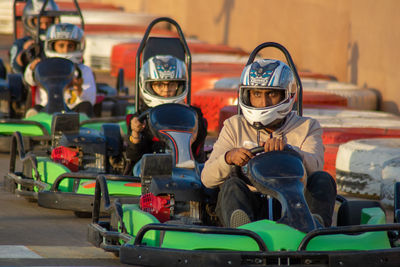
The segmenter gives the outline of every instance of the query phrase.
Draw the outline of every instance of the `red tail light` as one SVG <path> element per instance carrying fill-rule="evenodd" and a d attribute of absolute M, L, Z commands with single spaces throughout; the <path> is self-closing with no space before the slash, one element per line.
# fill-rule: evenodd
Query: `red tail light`
<path fill-rule="evenodd" d="M 160 222 L 164 222 L 169 220 L 170 218 L 170 197 L 168 196 L 155 196 L 155 195 L 151 193 L 147 193 L 147 194 L 142 195 L 140 199 L 140 206 L 142 210 L 150 213 L 157 218 Z"/>
<path fill-rule="evenodd" d="M 79 169 L 79 155 L 78 157 L 79 152 L 78 149 L 75 149 L 62 146 L 61 146 L 54 148 L 51 154 L 51 157 L 54 162 L 60 163 L 64 165 L 69 168 L 72 172 L 77 172 Z"/>

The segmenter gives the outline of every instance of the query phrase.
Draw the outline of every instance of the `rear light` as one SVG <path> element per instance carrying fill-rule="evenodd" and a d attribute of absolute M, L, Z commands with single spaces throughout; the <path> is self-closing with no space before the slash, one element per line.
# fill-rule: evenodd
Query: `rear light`
<path fill-rule="evenodd" d="M 147 193 L 147 194 L 142 195 L 140 199 L 140 206 L 142 210 L 148 212 L 157 218 L 160 222 L 164 222 L 169 220 L 170 218 L 170 206 L 171 208 L 170 200 L 170 196 L 155 196 L 155 195 L 151 193 Z"/>
<path fill-rule="evenodd" d="M 72 172 L 77 172 L 79 169 L 79 150 L 62 146 L 58 146 L 60 147 L 57 147 L 52 150 L 51 157 L 54 162 L 60 163 L 64 165 L 69 168 Z"/>

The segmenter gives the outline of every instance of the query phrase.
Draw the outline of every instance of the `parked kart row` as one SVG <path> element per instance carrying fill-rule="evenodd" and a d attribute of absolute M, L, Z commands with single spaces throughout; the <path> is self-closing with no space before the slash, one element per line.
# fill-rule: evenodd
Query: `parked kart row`
<path fill-rule="evenodd" d="M 346 266 L 384 262 L 386 266 L 397 266 L 400 261 L 398 243 L 400 224 L 400 184 L 395 184 L 394 223 L 388 223 L 382 207 L 375 201 L 350 201 L 338 195 L 339 209 L 336 227 L 321 228 L 310 212 L 304 198 L 301 179 L 304 175 L 304 165 L 297 156 L 286 151 L 263 153 L 260 147 L 252 150 L 255 156 L 244 170 L 238 167 L 237 171 L 245 173 L 259 191 L 269 197 L 270 209 L 268 219 L 252 222 L 236 228 L 220 228 L 215 212 L 217 190 L 205 189 L 200 180 L 202 165 L 192 159 L 190 143 L 196 133 L 196 114 L 182 104 L 165 104 L 157 106 L 140 115 L 139 120 L 146 121 L 155 137 L 167 144 L 166 153 L 146 154 L 135 168 L 134 176 L 119 175 L 125 163 L 120 132 L 118 124 L 103 124 L 100 131 L 80 126 L 80 115 L 63 110 L 62 102 L 55 101 L 46 108 L 52 113 L 49 134 L 49 147 L 35 151 L 25 149 L 22 134 L 16 131 L 12 136 L 9 172 L 5 178 L 5 188 L 29 199 L 37 200 L 39 205 L 50 208 L 73 210 L 78 216 L 92 214 L 92 222 L 88 227 L 88 239 L 93 245 L 118 255 L 123 263 L 148 266 L 162 266 L 167 262 L 172 266 L 184 264 L 193 266 L 286 265 Z M 161 18 L 152 22 L 143 38 L 136 61 L 137 72 L 145 59 L 160 53 L 157 47 L 175 47 L 173 53 L 184 59 L 190 71 L 190 52 L 177 22 L 167 18 Z M 74 67 L 67 60 L 53 59 L 63 72 L 51 86 L 46 87 L 49 91 L 56 92 L 69 80 Z M 180 37 L 167 39 L 149 36 L 152 28 L 159 22 L 167 22 L 176 27 Z M 288 51 L 277 43 L 264 43 L 251 54 L 248 65 L 252 62 L 259 51 L 267 46 L 279 49 L 285 56 L 296 77 L 297 87 L 301 100 L 302 84 Z M 302 114 L 302 101 L 297 106 L 297 113 Z M 39 64 L 38 79 L 42 72 Z M 137 100 L 140 93 L 136 85 Z M 187 102 L 191 103 L 189 90 Z"/>

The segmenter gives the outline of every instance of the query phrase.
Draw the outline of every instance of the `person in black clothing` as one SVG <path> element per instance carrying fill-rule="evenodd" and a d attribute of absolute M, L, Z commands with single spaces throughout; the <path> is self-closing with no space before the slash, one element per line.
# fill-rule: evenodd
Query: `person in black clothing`
<path fill-rule="evenodd" d="M 149 108 L 168 103 L 183 103 L 188 93 L 188 83 L 186 75 L 186 67 L 185 63 L 175 57 L 168 55 L 160 55 L 149 58 L 143 65 L 139 74 L 139 87 L 141 99 L 139 105 L 139 113 L 143 112 Z M 155 139 L 146 125 L 146 122 L 141 123 L 138 119 L 138 114 L 134 114 L 130 120 L 128 133 L 129 137 L 127 152 L 128 163 L 124 172 L 125 175 L 131 174 L 133 166 L 138 162 L 145 153 L 160 152 L 164 150 L 165 144 Z M 203 147 L 207 132 L 207 123 L 202 114 L 199 108 L 191 106 L 196 112 L 198 116 L 198 133 L 195 141 L 192 145 L 192 150 L 195 160 L 202 163 L 206 160 Z"/>
<path fill-rule="evenodd" d="M 41 16 L 39 22 L 37 17 L 39 14 L 42 7 L 46 0 L 28 0 L 23 10 L 22 21 L 25 36 L 15 40 L 10 50 L 10 65 L 13 73 L 19 73 L 23 74 L 27 65 L 35 59 L 43 56 L 43 44 L 45 39 L 47 28 L 53 24 L 57 23 L 60 19 L 58 17 L 48 16 Z M 45 8 L 45 11 L 59 11 L 58 7 L 54 0 L 49 0 Z M 37 36 L 39 34 L 39 44 L 35 44 Z M 37 32 L 37 23 L 39 23 L 39 32 Z"/>

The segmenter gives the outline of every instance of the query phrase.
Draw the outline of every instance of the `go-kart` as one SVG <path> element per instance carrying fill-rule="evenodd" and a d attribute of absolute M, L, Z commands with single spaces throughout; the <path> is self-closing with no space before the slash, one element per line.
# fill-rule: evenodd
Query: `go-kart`
<path fill-rule="evenodd" d="M 237 168 L 261 194 L 268 196 L 268 218 L 233 228 L 218 227 L 219 223 L 213 210 L 215 203 L 215 191 L 207 190 L 200 184 L 186 190 L 186 198 L 181 198 L 181 191 L 171 189 L 186 184 L 185 179 L 180 180 L 172 175 L 154 174 L 146 180 L 142 178 L 142 191 L 147 186 L 140 199 L 139 204 L 120 200 L 110 201 L 107 185 L 103 176 L 97 177 L 92 222 L 88 228 L 88 241 L 94 245 L 119 255 L 121 262 L 142 266 L 182 266 L 281 266 L 397 266 L 400 262 L 400 252 L 398 239 L 400 227 L 400 184 L 396 184 L 395 190 L 396 194 L 394 217 L 396 223 L 386 224 L 385 214 L 379 203 L 375 201 L 348 200 L 341 196 L 336 197 L 340 204 L 337 217 L 336 227 L 323 228 L 311 213 L 304 198 L 302 181 L 305 175 L 305 168 L 300 157 L 291 150 L 263 153 L 263 146 L 250 150 L 255 155 L 244 168 Z M 284 47 L 275 43 L 264 43 L 255 49 L 251 55 L 248 64 L 250 64 L 259 50 L 265 47 L 276 47 L 282 51 L 294 73 L 297 73 L 290 55 Z M 111 214 L 109 218 L 100 218 L 101 206 Z M 301 116 L 301 92 L 300 92 L 297 107 Z M 180 212 L 185 205 L 190 207 L 188 211 Z M 296 77 L 299 91 L 302 82 Z"/>
<path fill-rule="evenodd" d="M 338 196 L 341 203 L 338 214 L 337 227 L 320 228 L 310 212 L 304 198 L 302 179 L 305 173 L 303 164 L 298 156 L 285 151 L 278 151 L 259 154 L 248 162 L 248 176 L 253 185 L 263 194 L 275 197 L 280 202 L 282 210 L 278 220 L 266 219 L 249 223 L 234 229 L 211 226 L 207 220 L 195 220 L 190 212 L 184 217 L 176 212 L 181 205 L 174 199 L 179 197 L 179 192 L 171 192 L 168 186 L 181 183 L 170 177 L 154 175 L 149 192 L 159 195 L 143 195 L 139 204 L 128 203 L 123 200 L 117 200 L 111 204 L 104 176 L 97 177 L 92 223 L 88 227 L 88 239 L 92 244 L 105 250 L 119 254 L 121 262 L 142 266 L 163 266 L 167 261 L 169 266 L 179 266 L 183 264 L 194 266 L 276 266 L 280 265 L 297 266 L 398 266 L 400 259 L 398 240 L 399 223 L 386 224 L 385 214 L 377 201 L 351 201 Z M 207 212 L 213 199 L 201 188 L 188 190 L 187 204 L 201 206 L 200 213 L 206 216 L 211 216 Z M 110 220 L 99 219 L 101 197 L 106 208 L 111 214 Z M 400 219 L 398 205 L 400 193 L 400 184 L 396 184 L 396 204 L 395 215 L 396 223 Z M 158 185 L 162 180 L 163 188 Z"/>
<path fill-rule="evenodd" d="M 140 195 L 140 184 L 138 178 L 118 175 L 123 171 L 124 166 L 123 145 L 120 126 L 116 124 L 108 123 L 102 125 L 101 131 L 93 129 L 82 127 L 80 121 L 87 116 L 69 111 L 64 100 L 64 91 L 72 81 L 75 73 L 75 65 L 71 61 L 61 58 L 50 58 L 42 61 L 36 66 L 35 78 L 38 82 L 48 93 L 49 100 L 44 110 L 25 122 L 12 136 L 10 159 L 10 169 L 4 180 L 5 186 L 9 191 L 13 191 L 30 199 L 37 200 L 39 205 L 50 208 L 65 209 L 81 212 L 90 212 L 92 208 L 91 204 L 94 191 L 94 180 L 99 173 L 107 174 L 113 193 L 120 195 Z M 46 139 L 42 138 L 43 147 L 35 151 L 26 152 L 22 132 L 26 133 L 31 126 L 44 128 L 48 127 Z M 22 171 L 15 170 L 18 165 Z M 17 158 L 19 159 L 21 164 L 17 164 Z"/>
<path fill-rule="evenodd" d="M 204 196 L 197 194 L 202 187 L 200 179 L 200 174 L 203 164 L 196 161 L 194 158 L 191 145 L 195 140 L 197 135 L 199 120 L 197 113 L 187 105 L 190 105 L 191 63 L 191 57 L 190 52 L 181 29 L 177 22 L 169 18 L 162 17 L 156 19 L 150 23 L 139 46 L 136 58 L 136 95 L 135 103 L 139 103 L 135 107 L 140 122 L 146 121 L 154 140 L 161 143 L 160 148 L 162 153 L 144 154 L 141 160 L 137 163 L 133 169 L 133 176 L 141 178 L 142 190 L 142 194 L 148 194 L 151 185 L 153 191 L 165 190 L 165 186 L 169 187 L 169 192 L 174 192 L 176 199 L 174 200 L 185 204 L 181 207 L 184 211 L 178 212 L 190 212 L 195 214 L 194 219 L 199 220 L 201 216 L 199 213 L 200 207 L 195 203 L 189 204 L 185 200 L 196 195 L 198 200 Z M 168 55 L 173 55 L 185 62 L 187 67 L 188 91 L 186 99 L 186 105 L 173 103 L 160 105 L 145 110 L 141 110 L 141 102 L 139 86 L 139 74 L 142 63 L 152 56 L 165 54 Z M 163 38 L 150 36 L 151 31 L 156 24 L 161 22 L 167 22 L 176 28 L 179 38 Z M 154 176 L 161 177 L 168 177 L 175 182 L 165 185 L 165 180 L 161 180 L 153 179 Z"/>
<path fill-rule="evenodd" d="M 10 116 L 12 110 L 11 106 L 15 106 L 19 98 L 12 93 L 18 91 L 18 95 L 22 95 L 24 90 L 23 85 L 17 74 L 9 74 L 6 81 L 0 80 L 0 152 L 9 152 L 10 148 L 10 142 L 12 133 L 17 129 L 22 133 L 25 142 L 25 146 L 30 150 L 37 146 L 40 147 L 45 147 L 50 140 L 51 130 L 51 123 L 53 112 L 51 109 L 33 116 L 26 118 L 21 118 L 17 116 Z M 101 93 L 97 97 L 103 99 L 93 107 L 99 111 L 98 115 L 105 116 L 105 117 L 90 118 L 84 114 L 80 114 L 80 125 L 93 129 L 100 130 L 102 124 L 110 122 L 119 124 L 121 128 L 122 132 L 126 132 L 125 116 L 127 104 L 127 97 L 119 96 L 116 89 L 104 84 L 96 90 Z M 36 75 L 36 79 L 46 80 L 48 76 L 56 75 L 55 71 L 60 69 L 54 69 L 54 65 L 58 62 L 47 59 L 41 60 L 41 70 L 40 75 Z M 53 105 L 62 105 L 59 99 L 55 99 Z M 123 80 L 123 73 L 122 71 L 119 81 Z M 19 91 L 15 90 L 18 83 Z M 123 87 L 123 82 L 119 82 L 121 87 Z M 48 68 L 48 72 L 43 70 Z"/>
<path fill-rule="evenodd" d="M 32 95 L 35 88 L 30 88 L 24 82 L 21 74 L 11 73 L 7 75 L 3 70 L 4 66 L 0 61 L 0 69 L 2 69 L 2 77 L 0 77 L 0 145 L 0 152 L 9 152 L 10 144 L 10 136 L 18 127 L 24 137 L 27 149 L 36 143 L 42 146 L 44 142 L 43 140 L 48 140 L 50 136 L 48 118 L 41 116 L 37 116 L 33 118 L 24 118 L 26 111 L 33 105 L 34 99 Z M 115 88 L 105 83 L 96 83 L 97 97 L 94 107 L 94 112 L 95 118 L 81 117 L 81 124 L 94 129 L 100 130 L 103 123 L 110 122 L 119 122 L 123 132 L 126 132 L 125 117 L 129 108 L 129 98 L 133 101 L 133 97 L 127 95 L 128 91 L 124 84 L 124 74 L 122 69 L 117 78 L 117 85 Z M 44 8 L 48 1 L 45 1 L 43 7 L 38 16 L 54 16 L 59 17 L 72 16 L 76 16 L 80 18 L 82 30 L 84 27 L 84 21 L 78 3 L 74 0 L 75 10 L 46 11 Z M 38 56 L 43 57 L 38 51 L 41 51 L 40 42 L 38 38 L 31 48 L 24 50 L 23 55 L 27 62 Z M 24 3 L 24 0 L 14 0 L 14 38 L 17 38 L 18 27 L 17 26 L 22 17 L 16 14 L 22 9 L 19 3 Z M 47 68 L 52 69 L 52 65 L 48 65 Z"/>

